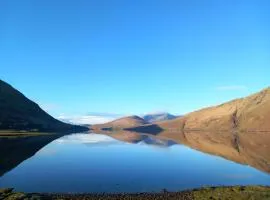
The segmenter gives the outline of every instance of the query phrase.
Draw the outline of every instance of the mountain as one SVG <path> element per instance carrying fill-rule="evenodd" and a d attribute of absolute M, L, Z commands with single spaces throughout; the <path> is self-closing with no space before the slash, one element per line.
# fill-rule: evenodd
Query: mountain
<path fill-rule="evenodd" d="M 164 112 L 166 113 L 156 113 L 144 115 L 142 118 L 149 123 L 159 122 L 160 121 L 171 120 L 176 118 L 177 117 L 169 113 Z"/>
<path fill-rule="evenodd" d="M 61 121 L 57 120 L 51 116 L 41 109 L 38 105 L 26 97 L 21 93 L 10 85 L 0 79 L 0 130 L 19 130 L 47 132 L 78 131 L 85 131 L 89 129 L 81 126 L 76 126 L 61 122 Z"/>
<path fill-rule="evenodd" d="M 125 129 L 132 131 L 157 134 L 165 130 L 169 130 L 177 132 L 182 131 L 226 131 L 233 132 L 237 131 L 248 132 L 270 132 L 270 86 L 268 88 L 244 98 L 236 99 L 220 105 L 206 108 L 202 109 L 174 119 L 165 121 L 157 122 L 153 124 L 146 124 L 136 127 L 131 127 Z"/>
<path fill-rule="evenodd" d="M 133 127 L 141 126 L 142 125 L 147 124 L 147 122 L 142 118 L 138 116 L 134 115 L 132 116 L 125 117 L 109 122 L 104 124 L 100 124 L 94 125 L 90 128 L 95 129 L 106 130 L 123 129 Z"/>
<path fill-rule="evenodd" d="M 189 130 L 226 131 L 246 131 L 259 132 L 270 131 L 270 87 L 269 87 L 257 93 L 244 98 L 234 100 L 220 105 L 207 108 L 197 111 L 191 113 L 179 118 L 173 120 L 156 123 L 164 129 L 173 128 L 184 130 Z"/>

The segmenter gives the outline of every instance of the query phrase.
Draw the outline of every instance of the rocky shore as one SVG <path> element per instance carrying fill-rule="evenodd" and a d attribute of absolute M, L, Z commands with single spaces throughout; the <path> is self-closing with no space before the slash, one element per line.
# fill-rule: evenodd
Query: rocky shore
<path fill-rule="evenodd" d="M 158 193 L 148 193 L 126 194 L 49 194 L 29 193 L 15 192 L 12 188 L 4 189 L 0 189 L 0 200 L 74 200 L 101 200 L 105 199 L 116 200 L 162 200 L 166 199 L 171 200 L 199 200 L 216 199 L 221 200 L 225 199 L 236 200 L 250 200 L 248 199 L 257 200 L 266 200 L 270 199 L 270 187 L 262 186 L 234 186 L 232 187 L 208 187 L 187 191 L 175 192 L 171 192 L 165 191 Z"/>

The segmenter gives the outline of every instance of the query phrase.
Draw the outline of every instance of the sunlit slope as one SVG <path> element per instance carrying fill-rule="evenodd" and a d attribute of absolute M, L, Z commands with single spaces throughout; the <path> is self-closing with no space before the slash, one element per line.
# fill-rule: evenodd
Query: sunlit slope
<path fill-rule="evenodd" d="M 177 128 L 181 130 L 200 130 L 215 131 L 219 130 L 226 131 L 270 131 L 270 88 L 266 88 L 260 92 L 252 95 L 245 98 L 238 99 L 216 106 L 207 108 L 197 111 L 188 114 L 183 117 L 168 121 L 156 123 L 161 127 L 165 129 L 173 128 Z"/>
<path fill-rule="evenodd" d="M 135 115 L 133 116 L 124 117 L 113 121 L 112 121 L 108 123 L 96 125 L 95 125 L 90 128 L 97 129 L 123 129 L 127 128 L 140 126 L 148 123 L 143 119 Z"/>

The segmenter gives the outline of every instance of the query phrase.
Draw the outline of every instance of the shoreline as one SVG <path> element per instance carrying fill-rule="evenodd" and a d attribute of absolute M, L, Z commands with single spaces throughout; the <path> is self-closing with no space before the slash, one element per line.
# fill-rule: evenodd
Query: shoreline
<path fill-rule="evenodd" d="M 234 200 L 257 199 L 270 199 L 270 186 L 223 186 L 221 187 L 206 187 L 190 190 L 181 191 L 177 192 L 170 192 L 165 190 L 158 193 L 119 193 L 115 194 L 105 193 L 100 193 L 96 194 L 92 193 L 76 193 L 72 194 L 66 193 L 26 193 L 14 191 L 12 188 L 0 189 L 0 199 L 15 200 L 65 200 L 77 199 L 80 200 L 86 200 L 91 199 L 95 200 L 106 199 L 119 200 L 144 199 L 148 200 L 157 199 L 163 200 L 162 199 L 192 200 L 209 199 L 230 199 Z"/>

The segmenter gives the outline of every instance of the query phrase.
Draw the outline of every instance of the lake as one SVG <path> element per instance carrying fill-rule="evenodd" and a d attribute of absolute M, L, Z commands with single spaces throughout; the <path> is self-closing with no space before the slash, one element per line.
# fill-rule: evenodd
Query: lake
<path fill-rule="evenodd" d="M 135 143 L 123 142 L 106 135 L 91 133 L 89 134 L 79 133 L 52 139 L 43 144 L 38 147 L 33 148 L 31 145 L 31 139 L 27 139 L 29 151 L 25 152 L 19 149 L 22 142 L 18 142 L 16 147 L 10 146 L 1 151 L 6 151 L 8 156 L 16 148 L 23 154 L 19 158 L 6 161 L 9 165 L 0 166 L 3 172 L 0 178 L 0 187 L 12 187 L 19 191 L 30 192 L 77 192 L 81 193 L 88 192 L 108 193 L 125 192 L 158 192 L 164 189 L 171 191 L 177 191 L 187 189 L 197 188 L 203 186 L 238 185 L 248 185 L 253 184 L 266 185 L 270 185 L 270 175 L 249 166 L 236 163 L 220 157 L 200 152 L 183 145 L 167 141 L 158 140 L 153 137 L 146 137 L 142 140 Z M 7 159 L 11 159 L 13 154 L 10 155 Z M 24 146 L 22 149 L 28 148 Z"/>

